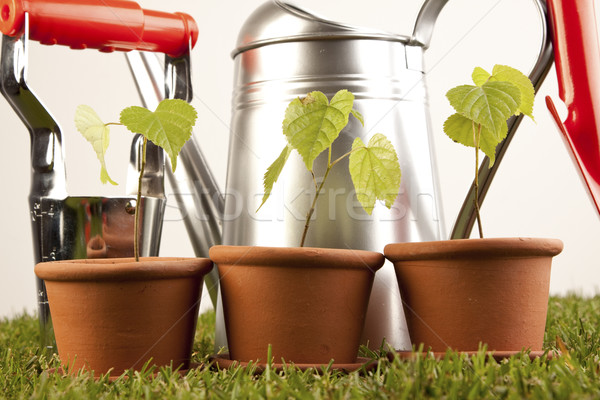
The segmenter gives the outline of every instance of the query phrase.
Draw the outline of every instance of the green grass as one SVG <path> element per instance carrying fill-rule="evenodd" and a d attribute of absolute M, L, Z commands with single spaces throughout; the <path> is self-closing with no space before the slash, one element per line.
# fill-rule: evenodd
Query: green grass
<path fill-rule="evenodd" d="M 110 382 L 106 376 L 96 381 L 85 374 L 74 377 L 65 377 L 57 373 L 44 372 L 59 365 L 57 358 L 47 358 L 40 354 L 38 324 L 33 316 L 25 315 L 9 320 L 0 321 L 0 398 L 84 399 L 145 398 L 201 399 L 206 398 L 265 398 L 350 399 L 355 398 L 400 399 L 404 398 L 491 399 L 549 398 L 562 399 L 600 398 L 600 335 L 600 297 L 588 299 L 571 296 L 551 299 L 545 339 L 546 349 L 563 348 L 563 357 L 548 360 L 544 358 L 530 361 L 528 357 L 520 355 L 498 363 L 489 359 L 482 353 L 470 358 L 450 352 L 441 361 L 426 357 L 408 361 L 388 360 L 384 357 L 377 358 L 377 366 L 367 374 L 309 370 L 302 372 L 291 368 L 279 373 L 269 370 L 257 376 L 252 369 L 239 368 L 226 371 L 216 371 L 206 368 L 193 369 L 183 377 L 169 368 L 159 368 L 130 373 L 128 378 Z M 201 316 L 192 360 L 197 363 L 206 363 L 213 347 L 214 314 L 210 313 Z"/>

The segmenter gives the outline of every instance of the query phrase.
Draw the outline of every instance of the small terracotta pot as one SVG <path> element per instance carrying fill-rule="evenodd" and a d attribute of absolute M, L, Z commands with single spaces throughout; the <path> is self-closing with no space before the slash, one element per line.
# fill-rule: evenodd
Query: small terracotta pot
<path fill-rule="evenodd" d="M 96 235 L 89 240 L 86 246 L 86 256 L 88 259 L 99 258 L 107 258 L 107 249 L 105 241 L 101 235 Z"/>
<path fill-rule="evenodd" d="M 173 363 L 173 367 L 187 368 L 189 364 L 199 307 L 203 276 L 213 268 L 210 259 L 192 258 L 169 258 L 147 257 L 137 262 L 132 258 L 55 261 L 37 264 L 35 268 L 36 275 L 45 281 L 59 355 L 62 363 L 73 373 L 83 368 L 98 373 L 105 373 L 112 368 L 111 374 L 119 375 L 126 369 L 140 369 L 151 357 L 153 364 L 161 366 Z"/>
<path fill-rule="evenodd" d="M 435 352 L 442 352 L 450 348 L 460 351 L 477 351 L 481 342 L 487 344 L 489 350 L 505 351 L 542 350 L 547 311 L 552 257 L 560 253 L 563 247 L 562 241 L 553 239 L 511 238 L 467 239 L 432 242 L 388 244 L 383 253 L 394 265 L 399 285 L 411 341 L 415 345 L 424 344 L 424 350 L 430 349 Z"/>
<path fill-rule="evenodd" d="M 375 271 L 379 269 L 385 261 L 382 254 L 368 251 L 317 248 L 283 248 L 240 246 L 215 246 L 210 249 L 210 257 L 218 266 L 221 282 L 224 318 L 231 360 L 267 362 L 267 352 L 270 344 L 275 362 L 285 361 L 300 364 L 328 364 L 332 359 L 337 363 L 354 363 L 356 360 Z"/>

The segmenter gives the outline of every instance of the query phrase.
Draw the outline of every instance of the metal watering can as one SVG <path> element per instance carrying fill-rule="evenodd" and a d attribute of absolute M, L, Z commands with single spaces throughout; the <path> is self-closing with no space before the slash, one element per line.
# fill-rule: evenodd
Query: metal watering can
<path fill-rule="evenodd" d="M 321 90 L 330 97 L 339 89 L 348 89 L 356 95 L 355 107 L 367 118 L 365 129 L 353 122 L 344 130 L 334 147 L 334 156 L 343 154 L 357 135 L 365 139 L 376 131 L 385 133 L 398 151 L 403 174 L 401 193 L 391 211 L 378 204 L 370 218 L 361 210 L 354 196 L 347 170 L 343 165 L 333 170 L 321 197 L 307 239 L 307 246 L 365 249 L 380 251 L 389 242 L 437 240 L 446 236 L 440 217 L 440 199 L 433 152 L 424 78 L 423 53 L 429 44 L 436 18 L 448 0 L 426 0 L 417 19 L 412 37 L 365 30 L 326 20 L 279 0 L 273 0 L 264 4 L 251 15 L 241 30 L 237 46 L 233 54 L 235 69 L 231 132 L 226 191 L 221 194 L 194 138 L 183 147 L 176 177 L 167 170 L 189 235 L 197 256 L 207 256 L 209 247 L 215 244 L 289 246 L 298 246 L 310 195 L 303 189 L 312 187 L 312 182 L 299 159 L 290 158 L 265 209 L 255 213 L 262 196 L 262 175 L 284 146 L 281 123 L 284 110 L 289 101 L 312 90 Z M 376 274 L 363 338 L 377 348 L 384 338 L 396 349 L 410 348 L 395 275 L 389 263 Z M 128 52 L 127 56 L 144 102 L 150 107 L 164 96 L 160 89 L 164 81 L 168 88 L 166 96 L 182 98 L 190 101 L 192 97 L 189 60 L 186 54 L 178 57 L 166 57 L 165 69 L 144 53 Z M 537 89 L 550 67 L 552 53 L 545 27 L 545 4 L 540 0 L 534 0 L 543 18 L 543 45 L 537 62 L 530 77 Z M 460 213 L 451 237 L 468 237 L 474 220 L 471 189 Z M 207 285 L 217 309 L 217 348 L 226 343 L 217 287 L 218 276 L 212 275 Z M 480 176 L 480 196 L 484 196 L 497 167 L 490 171 L 484 159 Z M 520 120 L 510 120 L 508 138 L 499 147 L 496 163 L 499 164 Z M 54 142 L 60 144 L 60 133 L 50 129 Z M 315 172 L 322 167 L 324 159 L 316 159 Z M 43 152 L 33 158 L 45 160 L 47 152 Z M 161 227 L 157 225 L 151 231 L 159 236 Z"/>
<path fill-rule="evenodd" d="M 284 246 L 298 246 L 310 198 L 311 179 L 299 157 L 289 160 L 274 188 L 266 211 L 255 212 L 263 194 L 262 177 L 267 167 L 277 156 L 285 144 L 281 129 L 282 116 L 289 101 L 312 90 L 322 90 L 329 98 L 339 89 L 346 88 L 356 95 L 355 107 L 367 118 L 365 129 L 353 120 L 333 146 L 333 158 L 343 155 L 357 136 L 365 140 L 374 132 L 383 132 L 390 138 L 399 154 L 403 174 L 401 192 L 391 211 L 378 204 L 370 218 L 363 212 L 356 201 L 347 169 L 344 165 L 332 171 L 318 205 L 307 239 L 307 246 L 332 247 L 381 251 L 385 243 L 436 240 L 446 237 L 440 216 L 440 196 L 432 147 L 423 62 L 423 54 L 430 42 L 435 20 L 448 0 L 426 0 L 418 16 L 412 36 L 400 36 L 353 27 L 324 19 L 280 0 L 272 0 L 263 4 L 249 17 L 239 33 L 237 46 L 232 54 L 235 66 L 227 184 L 224 195 L 220 194 L 197 145 L 191 140 L 181 152 L 182 166 L 172 184 L 178 187 L 178 201 L 197 255 L 207 256 L 209 247 L 214 244 Z M 378 347 L 385 338 L 395 349 L 411 348 L 393 267 L 388 263 L 376 275 L 362 341 Z M 542 44 L 539 56 L 530 76 L 537 90 L 552 64 L 552 49 L 546 29 L 545 2 L 534 0 L 542 20 Z M 458 216 L 451 238 L 469 237 L 475 219 L 473 205 L 474 191 L 472 187 Z M 489 169 L 485 159 L 480 172 L 480 198 L 484 197 L 497 168 Z M 500 163 L 520 121 L 522 117 L 509 120 L 509 135 L 497 150 L 496 166 Z M 217 327 L 216 348 L 226 344 L 221 305 L 217 300 Z M 326 160 L 321 157 L 315 162 L 315 171 L 323 170 Z M 147 77 L 148 71 L 134 70 L 135 77 Z"/>

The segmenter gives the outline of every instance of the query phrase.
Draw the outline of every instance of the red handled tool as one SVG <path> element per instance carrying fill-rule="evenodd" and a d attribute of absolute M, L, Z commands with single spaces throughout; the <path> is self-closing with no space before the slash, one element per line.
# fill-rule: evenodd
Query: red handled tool
<path fill-rule="evenodd" d="M 600 49 L 594 5 L 595 0 L 548 0 L 549 14 L 551 20 L 560 98 L 564 101 L 568 111 L 567 119 L 562 123 L 551 97 L 546 97 L 546 103 L 562 133 L 573 160 L 578 167 L 599 213 L 600 211 L 600 61 Z"/>
<path fill-rule="evenodd" d="M 193 18 L 185 13 L 169 13 L 142 9 L 136 2 L 125 0 L 0 0 L 0 30 L 4 35 L 13 36 L 20 35 L 23 30 L 25 13 L 29 13 L 29 39 L 50 45 L 54 44 L 65 45 L 75 49 L 93 48 L 105 52 L 138 50 L 165 53 L 173 57 L 178 57 L 188 52 L 190 47 L 194 45 L 198 37 L 198 28 Z"/>
<path fill-rule="evenodd" d="M 0 58 L 0 91 L 26 126 L 31 138 L 31 186 L 29 196 L 34 246 L 34 262 L 104 256 L 109 257 L 133 255 L 133 245 L 121 246 L 112 238 L 133 237 L 133 225 L 131 209 L 135 196 L 111 197 L 85 196 L 74 197 L 67 194 L 61 127 L 27 84 L 28 42 L 34 40 L 46 44 L 65 45 L 75 49 L 91 48 L 106 52 L 138 50 L 165 53 L 166 72 L 164 89 L 159 86 L 149 89 L 164 93 L 164 97 L 192 100 L 190 50 L 198 38 L 198 28 L 191 16 L 183 13 L 168 13 L 143 9 L 134 1 L 112 0 L 0 0 L 0 30 L 3 34 Z M 144 256 L 157 256 L 166 201 L 164 194 L 164 158 L 162 150 L 150 143 L 145 157 L 147 161 L 142 188 L 142 201 L 134 207 L 141 207 L 141 249 Z M 37 291 L 42 345 L 54 352 L 53 330 L 44 282 L 37 278 Z M 137 182 L 141 157 L 140 136 L 135 136 L 130 154 L 129 181 Z M 126 55 L 131 56 L 139 53 L 131 51 Z"/>

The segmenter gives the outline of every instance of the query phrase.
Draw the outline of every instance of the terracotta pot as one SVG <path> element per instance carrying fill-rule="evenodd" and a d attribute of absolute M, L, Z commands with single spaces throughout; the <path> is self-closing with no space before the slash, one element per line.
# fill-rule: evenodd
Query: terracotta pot
<path fill-rule="evenodd" d="M 192 258 L 168 258 L 148 257 L 135 262 L 133 258 L 56 261 L 37 264 L 35 268 L 36 275 L 45 281 L 59 355 L 62 363 L 73 373 L 83 368 L 104 374 L 113 367 L 112 374 L 120 374 L 128 368 L 139 369 L 151 358 L 153 364 L 161 366 L 173 363 L 173 367 L 187 368 L 189 364 L 199 307 L 203 276 L 213 268 L 210 259 Z"/>
<path fill-rule="evenodd" d="M 105 240 L 103 239 L 101 235 L 96 235 L 89 240 L 86 246 L 86 258 L 90 259 L 97 258 L 107 258 L 107 249 Z"/>
<path fill-rule="evenodd" d="M 300 364 L 328 364 L 332 358 L 336 363 L 355 363 L 375 272 L 384 264 L 383 254 L 367 251 L 315 248 L 283 248 L 240 246 L 215 246 L 210 249 L 210 257 L 218 266 L 221 282 L 224 318 L 231 359 L 242 361 L 266 361 L 269 344 L 275 362 L 285 361 Z"/>
<path fill-rule="evenodd" d="M 562 241 L 553 239 L 507 238 L 501 239 L 492 238 L 488 239 L 470 239 L 433 242 L 389 244 L 384 249 L 385 255 L 394 265 L 399 285 L 410 336 L 414 345 L 424 344 L 424 348 L 437 352 L 446 351 L 448 347 L 461 351 L 476 351 L 481 343 L 487 344 L 489 350 L 505 351 L 542 350 L 547 311 L 552 257 L 560 253 L 563 247 Z"/>

